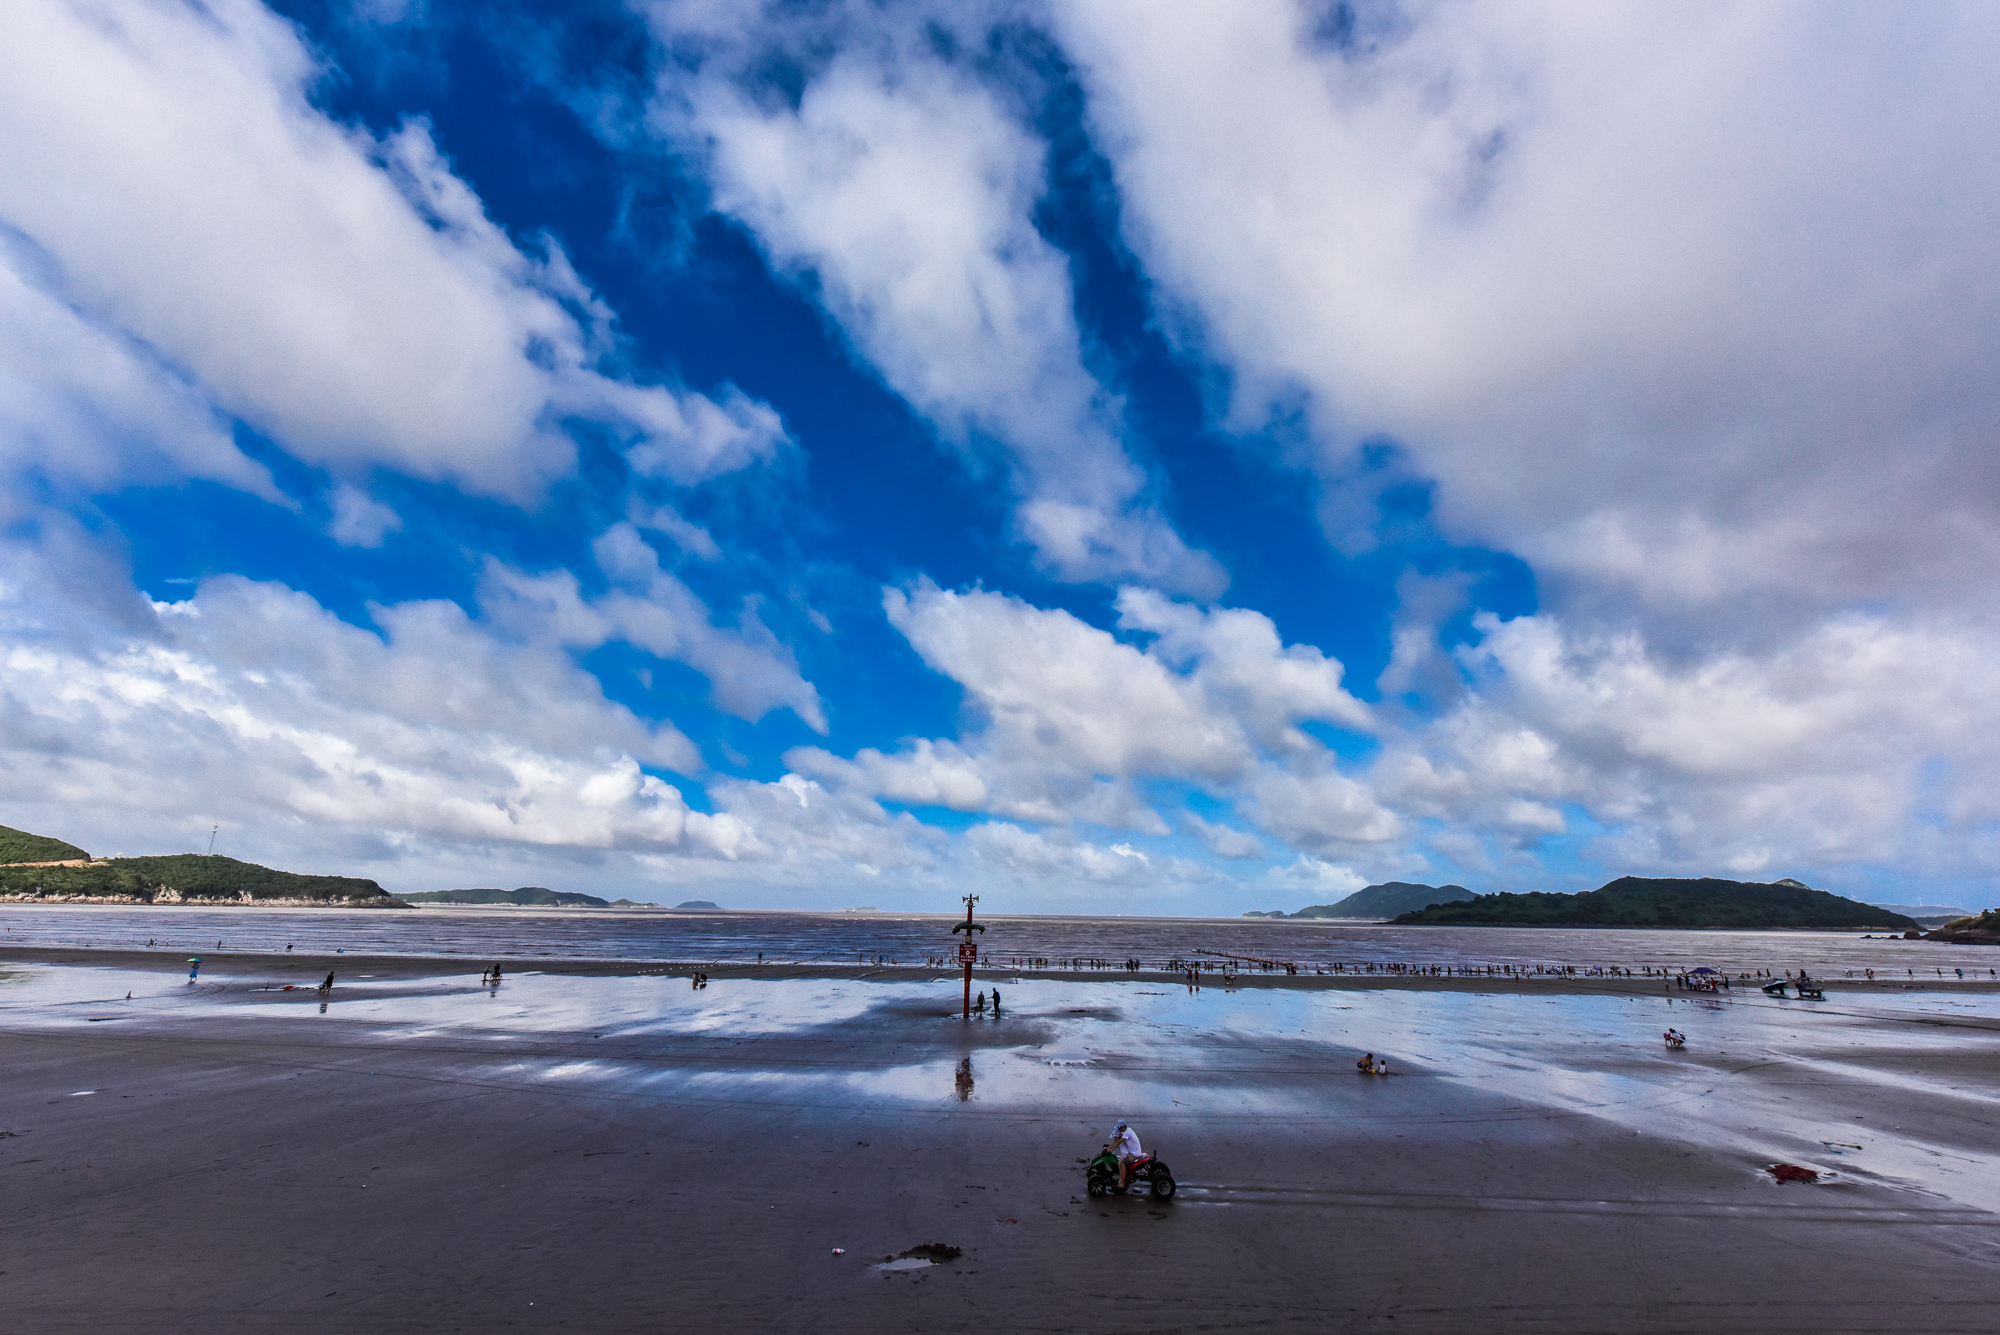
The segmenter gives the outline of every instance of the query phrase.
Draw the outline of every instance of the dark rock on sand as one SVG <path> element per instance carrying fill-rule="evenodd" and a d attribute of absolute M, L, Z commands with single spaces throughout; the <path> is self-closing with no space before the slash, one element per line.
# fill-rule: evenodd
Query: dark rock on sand
<path fill-rule="evenodd" d="M 1585 894 L 1495 894 L 1460 903 L 1435 905 L 1394 918 L 1401 925 L 1563 925 L 1702 928 L 1916 928 L 1915 922 L 1906 916 L 1808 887 L 1790 878 L 1767 884 L 1711 878 L 1690 879 L 1623 877 Z"/>

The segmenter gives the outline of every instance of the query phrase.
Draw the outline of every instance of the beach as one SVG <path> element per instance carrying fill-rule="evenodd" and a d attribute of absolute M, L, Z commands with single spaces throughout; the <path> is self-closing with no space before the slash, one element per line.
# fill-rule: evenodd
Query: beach
<path fill-rule="evenodd" d="M 1278 979 L 1193 991 L 1169 979 L 982 973 L 1003 1014 L 960 1022 L 958 979 L 942 971 L 715 968 L 709 987 L 645 962 L 530 960 L 492 989 L 463 961 L 356 955 L 208 959 L 196 984 L 158 953 L 18 950 L 0 958 L 0 1171 L 5 1173 L 0 1319 L 8 1330 L 1087 1330 L 1984 1331 L 2000 1293 L 2000 1175 L 1989 1151 L 2000 1102 L 2000 998 L 1986 985 L 1831 987 L 1826 1003 L 1675 993 L 1654 980 Z M 1175 1171 L 1177 1196 L 1085 1197 L 1081 1167 L 1123 1115 Z M 895 1254 L 934 1241 L 963 1249 L 956 1261 L 876 1270 Z M 1814 1169 L 1818 1183 L 1779 1183 L 1765 1169 L 1780 1162 Z M 1361 1051 L 1387 1057 L 1391 1076 L 1357 1074 Z M 1682 1053 L 1659 1041 L 1669 1023 L 1690 1036 Z"/>

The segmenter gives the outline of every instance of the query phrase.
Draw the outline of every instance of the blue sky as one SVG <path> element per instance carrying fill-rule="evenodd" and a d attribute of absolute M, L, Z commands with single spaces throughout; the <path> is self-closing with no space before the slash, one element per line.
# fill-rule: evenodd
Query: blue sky
<path fill-rule="evenodd" d="M 1626 873 L 1790 877 L 1883 902 L 1995 903 L 1995 409 L 1998 21 L 1986 7 L 1367 4 L 445 4 L 28 0 L 0 68 L 0 749 L 0 819 L 112 853 L 216 848 L 273 865 L 372 876 L 394 890 L 517 884 L 752 907 L 940 907 L 971 887 L 997 908 L 1227 914 L 1316 903 L 1386 878 L 1497 889 L 1580 889 Z"/>

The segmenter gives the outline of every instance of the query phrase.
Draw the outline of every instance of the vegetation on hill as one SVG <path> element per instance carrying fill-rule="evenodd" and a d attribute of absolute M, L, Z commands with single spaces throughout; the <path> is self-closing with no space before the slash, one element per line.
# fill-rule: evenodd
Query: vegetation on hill
<path fill-rule="evenodd" d="M 609 902 L 598 897 L 572 892 L 556 892 L 543 887 L 523 887 L 511 891 L 494 888 L 468 888 L 400 895 L 405 902 L 471 905 L 568 906 L 611 907 Z"/>
<path fill-rule="evenodd" d="M 1471 925 L 1768 928 L 1913 928 L 1911 918 L 1786 880 L 1768 884 L 1710 878 L 1688 879 L 1623 877 L 1594 891 L 1577 894 L 1488 894 L 1467 902 L 1435 905 L 1398 916 L 1393 921 L 1400 925 Z"/>
<path fill-rule="evenodd" d="M 1435 886 L 1393 881 L 1368 886 L 1334 903 L 1309 906 L 1289 915 L 1282 910 L 1247 912 L 1244 917 L 1307 919 L 1326 918 L 1388 918 L 1433 904 L 1474 899 L 1475 893 L 1457 885 Z"/>
<path fill-rule="evenodd" d="M 90 855 L 82 849 L 59 839 L 38 835 L 0 825 L 0 864 L 88 859 Z"/>
<path fill-rule="evenodd" d="M 1985 910 L 1978 914 L 1956 919 L 1926 934 L 1924 939 L 1971 944 L 2000 944 L 2000 908 Z"/>
<path fill-rule="evenodd" d="M 298 874 L 275 870 L 221 856 L 184 854 L 114 859 L 81 867 L 0 867 L 0 896 L 42 898 L 104 898 L 152 903 L 288 901 L 330 904 L 393 904 L 378 883 L 366 879 Z"/>
<path fill-rule="evenodd" d="M 1296 918 L 1334 917 L 1349 918 L 1389 918 L 1432 905 L 1472 900 L 1477 897 L 1472 891 L 1454 884 L 1438 886 L 1393 881 L 1369 886 L 1332 904 L 1311 906 L 1289 916 Z"/>

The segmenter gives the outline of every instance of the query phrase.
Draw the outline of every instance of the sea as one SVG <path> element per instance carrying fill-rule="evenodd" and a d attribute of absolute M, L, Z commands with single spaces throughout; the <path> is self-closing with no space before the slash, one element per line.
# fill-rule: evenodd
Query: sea
<path fill-rule="evenodd" d="M 0 946 L 157 951 L 178 956 L 202 951 L 331 955 L 339 951 L 374 955 L 509 960 L 611 961 L 694 967 L 749 964 L 872 967 L 944 965 L 957 946 L 953 915 L 480 908 L 369 910 L 17 905 L 0 905 Z M 1732 974 L 1807 971 L 1816 977 L 1877 976 L 2000 980 L 2000 948 L 1916 941 L 1859 932 L 1397 926 L 1350 922 L 1161 917 L 981 916 L 986 931 L 976 936 L 984 965 L 1120 972 L 1128 959 L 1154 970 L 1175 961 L 1235 959 L 1238 969 L 1258 972 L 1273 962 L 1311 970 L 1485 969 L 1684 970 L 1706 966 Z"/>

